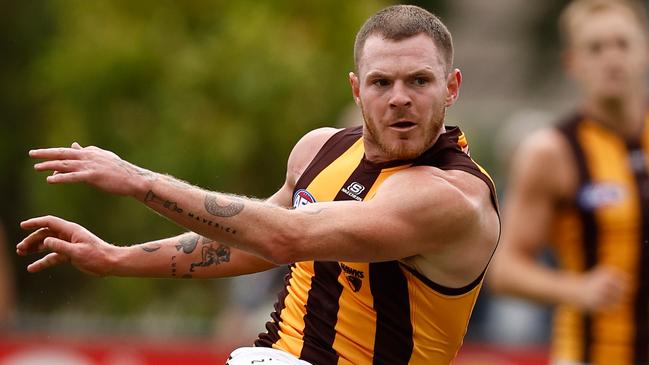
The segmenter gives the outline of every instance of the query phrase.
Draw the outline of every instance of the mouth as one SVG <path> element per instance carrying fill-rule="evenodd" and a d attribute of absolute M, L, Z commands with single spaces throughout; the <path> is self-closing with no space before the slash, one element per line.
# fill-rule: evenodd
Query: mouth
<path fill-rule="evenodd" d="M 408 131 L 415 128 L 417 125 L 416 123 L 409 121 L 398 121 L 398 122 L 391 124 L 390 127 L 391 129 L 403 132 Z"/>

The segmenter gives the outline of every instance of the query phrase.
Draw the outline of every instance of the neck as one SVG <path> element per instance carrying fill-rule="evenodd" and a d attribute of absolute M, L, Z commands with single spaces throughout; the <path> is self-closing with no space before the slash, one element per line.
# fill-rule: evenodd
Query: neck
<path fill-rule="evenodd" d="M 598 100 L 586 100 L 582 106 L 582 109 L 585 114 L 604 126 L 615 131 L 619 134 L 628 139 L 637 138 L 643 127 L 647 111 L 647 107 L 644 94 L 624 99 Z"/>

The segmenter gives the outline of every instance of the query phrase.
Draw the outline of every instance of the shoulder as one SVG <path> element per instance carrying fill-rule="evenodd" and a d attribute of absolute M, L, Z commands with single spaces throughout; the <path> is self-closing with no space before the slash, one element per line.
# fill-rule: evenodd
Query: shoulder
<path fill-rule="evenodd" d="M 489 197 L 491 192 L 488 185 L 480 178 L 468 172 L 457 170 L 444 170 L 431 166 L 413 166 L 390 176 L 380 188 L 391 191 L 400 191 L 399 187 L 408 187 L 407 190 L 416 191 L 418 195 L 423 194 L 437 196 L 443 198 L 465 198 L 470 199 L 485 196 Z"/>
<path fill-rule="evenodd" d="M 425 243 L 418 254 L 401 260 L 433 281 L 442 285 L 452 287 L 462 287 L 475 280 L 485 268 L 497 244 L 500 230 L 499 217 L 492 200 L 490 187 L 481 179 L 470 173 L 459 170 L 443 170 L 428 166 L 416 166 L 391 175 L 379 189 L 386 188 L 383 192 L 377 191 L 375 199 L 379 199 L 379 194 L 393 195 L 389 199 L 392 205 L 384 204 L 385 210 L 392 209 L 399 210 L 396 216 L 409 221 Z"/>
<path fill-rule="evenodd" d="M 518 155 L 523 157 L 532 159 L 532 162 L 539 160 L 548 160 L 546 159 L 559 160 L 564 159 L 570 151 L 569 143 L 563 134 L 559 130 L 558 128 L 553 127 L 541 129 L 535 132 L 523 139 L 516 153 Z"/>
<path fill-rule="evenodd" d="M 569 142 L 558 128 L 545 128 L 534 133 L 523 140 L 516 151 L 511 168 L 510 176 L 514 183 L 522 183 L 526 185 L 547 189 L 563 197 L 567 196 L 576 187 L 577 179 L 575 162 Z"/>
<path fill-rule="evenodd" d="M 326 142 L 335 134 L 342 130 L 340 129 L 328 127 L 323 127 L 311 131 L 305 134 L 296 144 L 293 148 L 288 158 L 287 175 L 287 181 L 288 181 L 294 184 L 302 174 L 306 168 Z"/>
<path fill-rule="evenodd" d="M 375 198 L 388 199 L 399 204 L 406 214 L 415 212 L 424 224 L 434 216 L 436 220 L 440 219 L 447 222 L 450 230 L 455 223 L 466 224 L 470 222 L 480 222 L 482 215 L 497 215 L 491 199 L 491 191 L 488 185 L 480 178 L 470 173 L 458 170 L 442 170 L 438 168 L 429 166 L 415 166 L 396 173 L 388 178 L 378 189 Z"/>

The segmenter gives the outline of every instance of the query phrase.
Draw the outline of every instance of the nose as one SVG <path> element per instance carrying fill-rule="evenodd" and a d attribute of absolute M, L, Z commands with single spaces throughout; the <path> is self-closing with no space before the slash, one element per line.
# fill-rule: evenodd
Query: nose
<path fill-rule="evenodd" d="M 400 108 L 409 107 L 412 105 L 412 101 L 407 89 L 403 82 L 398 81 L 394 83 L 390 97 L 389 102 L 391 108 L 396 109 Z"/>

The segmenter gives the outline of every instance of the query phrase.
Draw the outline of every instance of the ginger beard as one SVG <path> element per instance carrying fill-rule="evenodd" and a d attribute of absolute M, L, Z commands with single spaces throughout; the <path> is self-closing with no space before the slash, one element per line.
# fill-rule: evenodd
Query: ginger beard
<path fill-rule="evenodd" d="M 444 122 L 446 108 L 443 104 L 439 106 L 439 111 L 432 110 L 432 114 L 428 122 L 424 123 L 420 122 L 415 130 L 405 133 L 400 137 L 395 132 L 388 130 L 381 132 L 379 129 L 379 124 L 367 113 L 361 100 L 359 104 L 363 118 L 365 127 L 372 143 L 381 151 L 388 160 L 410 160 L 416 158 L 433 145 L 437 139 L 439 135 Z M 407 112 L 398 111 L 393 119 L 396 120 L 406 116 Z M 393 138 L 388 134 L 394 134 Z"/>

